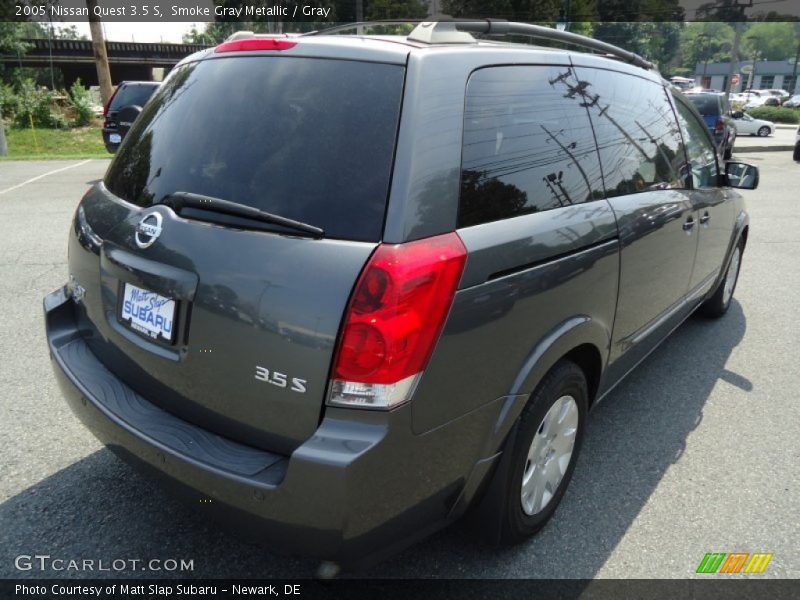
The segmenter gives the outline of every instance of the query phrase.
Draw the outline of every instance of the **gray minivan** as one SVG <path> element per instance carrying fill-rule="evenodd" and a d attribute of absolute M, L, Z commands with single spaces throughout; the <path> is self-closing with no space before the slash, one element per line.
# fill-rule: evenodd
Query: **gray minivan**
<path fill-rule="evenodd" d="M 490 540 L 515 543 L 540 530 L 556 510 L 572 474 L 590 410 L 696 308 L 718 318 L 729 308 L 748 234 L 748 215 L 736 187 L 755 188 L 759 171 L 741 163 L 719 164 L 713 140 L 696 110 L 640 57 L 594 40 L 531 25 L 484 21 L 420 24 L 408 37 L 317 34 L 296 37 L 243 35 L 186 59 L 176 67 L 133 125 L 104 177 L 80 200 L 69 235 L 69 282 L 44 299 L 47 336 L 56 376 L 73 411 L 111 450 L 167 481 L 197 508 L 256 534 L 269 547 L 354 565 L 386 556 L 471 511 Z M 532 35 L 584 46 L 609 56 L 479 39 L 481 32 Z"/>

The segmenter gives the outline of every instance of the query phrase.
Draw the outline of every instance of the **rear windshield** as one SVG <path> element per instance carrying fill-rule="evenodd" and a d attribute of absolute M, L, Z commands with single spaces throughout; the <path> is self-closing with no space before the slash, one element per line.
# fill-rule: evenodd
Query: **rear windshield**
<path fill-rule="evenodd" d="M 700 113 L 702 115 L 715 116 L 719 115 L 719 107 L 717 97 L 709 95 L 689 95 L 688 98 L 694 105 Z"/>
<path fill-rule="evenodd" d="M 109 108 L 110 111 L 117 111 L 124 107 L 133 105 L 144 106 L 153 93 L 158 87 L 158 85 L 137 84 L 125 84 L 114 97 Z"/>
<path fill-rule="evenodd" d="M 106 185 L 114 194 L 144 207 L 157 203 L 175 191 L 191 192 L 228 200 L 320 227 L 327 237 L 378 242 L 383 228 L 404 77 L 403 66 L 351 61 L 308 58 L 238 56 L 191 63 L 174 71 L 135 123 L 107 173 Z"/>

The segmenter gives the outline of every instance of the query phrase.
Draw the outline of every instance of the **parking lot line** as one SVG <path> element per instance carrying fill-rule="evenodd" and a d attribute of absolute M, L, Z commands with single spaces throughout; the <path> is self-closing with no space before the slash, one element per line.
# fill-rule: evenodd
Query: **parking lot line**
<path fill-rule="evenodd" d="M 0 195 L 1 195 L 19 188 L 43 178 L 54 174 L 80 166 L 90 162 L 93 159 L 88 159 L 78 163 L 57 169 L 42 174 L 0 191 Z"/>

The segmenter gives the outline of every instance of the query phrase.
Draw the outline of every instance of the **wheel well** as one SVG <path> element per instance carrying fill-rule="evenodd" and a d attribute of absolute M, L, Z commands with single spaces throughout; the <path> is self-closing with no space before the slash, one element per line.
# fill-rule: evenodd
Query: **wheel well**
<path fill-rule="evenodd" d="M 749 226 L 745 226 L 743 230 L 742 231 L 741 237 L 743 242 L 743 248 L 746 247 L 748 234 L 749 230 Z"/>
<path fill-rule="evenodd" d="M 602 368 L 602 359 L 599 351 L 594 345 L 586 343 L 576 347 L 566 354 L 563 358 L 571 361 L 578 365 L 583 371 L 587 381 L 589 396 L 589 403 L 592 404 L 596 396 L 598 390 Z"/>

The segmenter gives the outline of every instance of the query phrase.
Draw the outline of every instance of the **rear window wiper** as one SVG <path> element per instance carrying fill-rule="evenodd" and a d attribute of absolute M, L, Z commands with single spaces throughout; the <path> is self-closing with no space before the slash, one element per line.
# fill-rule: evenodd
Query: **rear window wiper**
<path fill-rule="evenodd" d="M 241 217 L 276 225 L 304 233 L 316 238 L 324 237 L 324 230 L 315 226 L 280 216 L 245 205 L 223 199 L 187 192 L 178 191 L 168 195 L 160 203 L 168 206 L 180 214 L 182 208 L 189 208 L 218 213 L 236 217 Z"/>

